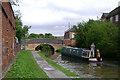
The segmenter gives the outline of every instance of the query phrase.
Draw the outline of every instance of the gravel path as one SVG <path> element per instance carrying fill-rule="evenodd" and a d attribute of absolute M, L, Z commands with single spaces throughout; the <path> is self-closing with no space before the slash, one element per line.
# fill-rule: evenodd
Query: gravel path
<path fill-rule="evenodd" d="M 73 80 L 71 79 L 62 72 L 57 69 L 53 67 L 49 64 L 48 64 L 46 60 L 43 60 L 45 59 L 40 56 L 39 55 L 37 52 L 33 51 L 32 52 L 32 53 L 34 57 L 34 58 L 39 66 L 40 66 L 43 70 L 48 76 L 50 78 L 53 80 L 57 80 L 55 79 L 60 80 Z"/>

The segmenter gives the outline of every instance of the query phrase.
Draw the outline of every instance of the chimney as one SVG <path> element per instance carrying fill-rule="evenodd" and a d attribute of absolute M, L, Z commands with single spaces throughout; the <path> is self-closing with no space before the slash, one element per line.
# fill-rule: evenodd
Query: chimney
<path fill-rule="evenodd" d="M 118 3 L 118 8 L 120 5 L 120 0 Z"/>

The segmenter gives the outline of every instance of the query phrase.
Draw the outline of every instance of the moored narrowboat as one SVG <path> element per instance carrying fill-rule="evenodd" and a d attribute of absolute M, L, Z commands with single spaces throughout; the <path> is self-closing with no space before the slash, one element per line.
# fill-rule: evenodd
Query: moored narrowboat
<path fill-rule="evenodd" d="M 78 48 L 67 46 L 63 47 L 63 50 L 61 51 L 62 55 L 76 56 L 77 57 L 81 58 L 86 59 L 90 62 L 102 62 L 102 58 L 100 56 L 100 51 L 97 49 L 96 51 L 95 48 L 94 42 L 91 46 L 91 50 L 84 48 Z"/>

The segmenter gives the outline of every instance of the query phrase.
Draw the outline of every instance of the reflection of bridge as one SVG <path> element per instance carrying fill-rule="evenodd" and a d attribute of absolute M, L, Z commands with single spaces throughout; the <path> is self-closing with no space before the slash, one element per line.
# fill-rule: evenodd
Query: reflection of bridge
<path fill-rule="evenodd" d="M 35 48 L 39 45 L 43 44 L 47 44 L 53 47 L 55 51 L 60 48 L 64 46 L 64 41 L 60 39 L 48 39 L 45 38 L 41 39 L 26 39 L 25 42 L 25 50 L 35 50 Z"/>

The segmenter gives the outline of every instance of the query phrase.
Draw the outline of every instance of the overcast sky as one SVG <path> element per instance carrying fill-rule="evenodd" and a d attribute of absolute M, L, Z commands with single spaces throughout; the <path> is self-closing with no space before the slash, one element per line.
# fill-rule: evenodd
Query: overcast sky
<path fill-rule="evenodd" d="M 68 29 L 68 23 L 69 21 L 71 25 L 73 25 L 83 21 L 89 21 L 87 20 L 92 19 L 97 20 L 97 15 L 100 18 L 103 12 L 109 12 L 117 7 L 118 5 L 119 0 L 22 0 L 22 2 L 20 6 L 20 8 L 22 15 L 22 20 L 24 25 L 28 25 L 33 27 L 30 29 L 29 33 L 38 33 L 36 34 L 45 33 L 51 33 L 55 36 L 63 36 L 65 31 Z"/>

